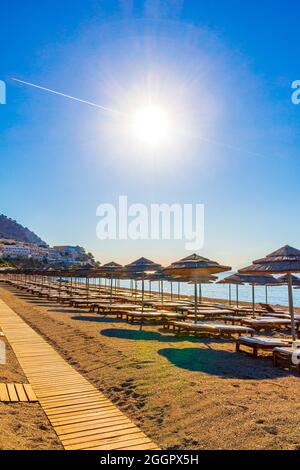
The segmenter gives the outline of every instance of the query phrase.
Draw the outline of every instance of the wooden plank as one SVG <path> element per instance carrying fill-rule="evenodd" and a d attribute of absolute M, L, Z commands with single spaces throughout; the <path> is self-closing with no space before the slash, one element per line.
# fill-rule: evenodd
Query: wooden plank
<path fill-rule="evenodd" d="M 72 444 L 68 443 L 64 443 L 66 450 L 83 450 L 88 445 L 90 448 L 95 447 L 109 443 L 110 439 L 112 439 L 116 442 L 120 442 L 130 440 L 132 439 L 135 443 L 139 439 L 144 439 L 144 433 L 137 431 L 136 427 L 130 431 L 130 429 L 120 432 L 120 435 L 112 433 L 108 433 L 105 435 L 92 437 L 90 440 L 85 440 L 82 442 L 77 442 Z"/>
<path fill-rule="evenodd" d="M 98 408 L 99 404 L 98 402 L 93 403 L 95 404 L 92 403 L 80 405 L 72 405 L 68 406 L 68 408 L 63 407 L 59 410 L 60 409 L 56 409 L 52 411 L 51 410 L 47 410 L 48 415 L 52 417 L 53 418 L 65 415 L 72 414 L 73 412 L 80 411 L 94 410 Z"/>
<path fill-rule="evenodd" d="M 78 413 L 74 412 L 71 416 L 68 414 L 64 417 L 55 418 L 51 417 L 51 420 L 55 426 L 57 426 L 65 424 L 75 424 L 79 423 L 93 420 L 93 421 L 98 417 L 103 417 L 103 411 L 109 413 L 109 412 L 114 410 L 114 406 L 110 406 L 101 411 L 96 410 L 92 410 L 86 411 L 83 413 Z"/>
<path fill-rule="evenodd" d="M 116 450 L 125 449 L 129 446 L 134 447 L 142 445 L 144 446 L 143 449 L 148 449 L 148 445 L 152 444 L 152 443 L 149 438 L 143 437 L 145 438 L 133 439 L 112 439 L 104 442 L 100 445 L 93 446 L 87 446 L 86 445 L 85 450 L 109 450 L 113 449 Z M 68 447 L 65 448 L 68 449 Z"/>
<path fill-rule="evenodd" d="M 28 400 L 33 402 L 38 401 L 38 400 L 33 390 L 31 385 L 29 384 L 24 384 L 24 389 L 28 398 Z"/>
<path fill-rule="evenodd" d="M 9 402 L 10 400 L 6 385 L 7 384 L 1 383 L 0 384 L 0 401 L 5 402 Z"/>
<path fill-rule="evenodd" d="M 97 428 L 90 430 L 77 432 L 64 435 L 62 437 L 65 443 L 69 442 L 70 444 L 78 439 L 85 438 L 90 438 L 102 433 L 109 428 L 110 431 L 116 431 L 124 429 L 129 429 L 133 427 L 135 428 L 135 425 L 133 423 L 129 421 L 122 424 L 113 425 L 112 423 L 107 423 L 106 427 L 104 426 L 98 429 Z"/>
<path fill-rule="evenodd" d="M 9 396 L 10 401 L 13 402 L 18 402 L 19 400 L 18 395 L 17 395 L 15 387 L 13 383 L 9 383 L 8 385 L 7 383 L 7 388 Z"/>
<path fill-rule="evenodd" d="M 19 400 L 23 402 L 28 402 L 28 398 L 24 389 L 24 388 L 23 384 L 15 384 L 16 391 L 18 396 Z"/>

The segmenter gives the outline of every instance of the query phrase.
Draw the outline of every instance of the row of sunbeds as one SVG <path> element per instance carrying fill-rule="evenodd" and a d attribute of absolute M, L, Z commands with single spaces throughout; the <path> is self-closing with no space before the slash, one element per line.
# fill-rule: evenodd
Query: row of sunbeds
<path fill-rule="evenodd" d="M 206 335 L 215 335 L 230 338 L 235 338 L 236 344 L 236 351 L 240 351 L 242 346 L 250 349 L 256 358 L 260 350 L 273 352 L 274 365 L 277 365 L 283 361 L 291 363 L 295 356 L 295 351 L 291 346 L 291 340 L 284 338 L 257 336 L 258 332 L 262 330 L 286 328 L 290 327 L 291 323 L 290 319 L 286 312 L 281 310 L 274 310 L 272 306 L 261 305 L 261 310 L 254 313 L 261 313 L 260 317 L 251 318 L 239 315 L 235 313 L 252 314 L 252 308 L 242 307 L 241 311 L 227 306 L 222 306 L 214 304 L 206 304 L 203 309 L 202 305 L 196 315 L 205 321 L 195 322 L 194 311 L 191 307 L 192 303 L 188 301 L 178 302 L 167 301 L 163 303 L 155 296 L 145 303 L 148 307 L 139 305 L 140 299 L 129 298 L 132 304 L 128 304 L 128 295 L 108 292 L 108 289 L 97 289 L 97 293 L 86 296 L 86 288 L 72 289 L 72 296 L 70 296 L 70 287 L 54 284 L 45 289 L 36 282 L 30 285 L 17 282 L 10 282 L 15 286 L 36 295 L 44 296 L 51 300 L 55 300 L 67 303 L 74 307 L 87 308 L 91 311 L 106 314 L 115 315 L 119 318 L 123 318 L 132 323 L 136 322 L 143 323 L 150 321 L 162 323 L 164 327 L 179 334 Z M 207 318 L 214 320 L 221 319 L 224 323 L 206 321 Z M 300 372 L 300 365 L 294 364 L 299 372 Z M 300 316 L 295 324 L 299 327 Z M 124 303 L 118 303 L 121 299 Z"/>

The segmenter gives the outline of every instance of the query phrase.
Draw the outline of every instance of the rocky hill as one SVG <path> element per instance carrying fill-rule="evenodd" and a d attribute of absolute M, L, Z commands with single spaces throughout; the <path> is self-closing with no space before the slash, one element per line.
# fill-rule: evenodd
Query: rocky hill
<path fill-rule="evenodd" d="M 46 246 L 46 243 L 42 240 L 34 233 L 27 228 L 22 226 L 14 220 L 11 219 L 0 213 L 0 239 L 16 240 L 16 241 L 33 244 L 41 245 Z"/>

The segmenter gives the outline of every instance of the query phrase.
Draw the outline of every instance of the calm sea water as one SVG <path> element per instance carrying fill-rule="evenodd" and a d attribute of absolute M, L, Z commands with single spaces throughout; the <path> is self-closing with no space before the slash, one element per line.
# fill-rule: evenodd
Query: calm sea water
<path fill-rule="evenodd" d="M 288 306 L 288 291 L 287 286 L 272 286 L 268 288 L 268 302 L 275 305 L 279 305 Z M 206 285 L 202 285 L 202 295 L 206 297 L 224 299 L 228 299 L 229 295 L 229 289 L 228 285 L 216 284 L 210 284 Z M 252 286 L 239 286 L 239 300 L 252 302 Z M 255 301 L 264 303 L 266 299 L 265 287 L 257 286 L 255 289 Z M 186 283 L 180 283 L 180 294 L 194 295 L 194 286 Z M 300 289 L 293 289 L 294 297 L 294 304 L 296 307 L 300 307 Z M 170 282 L 164 282 L 164 292 L 170 293 Z M 130 287 L 130 281 L 120 281 L 120 287 Z M 232 299 L 234 301 L 236 297 L 236 287 L 231 285 Z M 173 294 L 175 299 L 178 291 L 177 283 L 173 283 Z M 158 291 L 159 289 L 157 282 L 152 282 L 152 291 Z M 145 290 L 149 290 L 149 283 L 145 280 Z M 98 284 L 98 280 L 91 280 L 92 283 Z M 141 289 L 141 282 L 138 282 L 138 288 Z"/>

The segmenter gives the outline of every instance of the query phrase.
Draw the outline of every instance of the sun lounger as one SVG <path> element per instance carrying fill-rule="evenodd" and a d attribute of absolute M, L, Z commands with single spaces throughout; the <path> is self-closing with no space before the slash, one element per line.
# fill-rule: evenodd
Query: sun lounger
<path fill-rule="evenodd" d="M 291 318 L 289 314 L 283 313 L 266 313 L 261 316 L 268 318 L 280 318 L 289 319 Z M 300 314 L 294 314 L 294 319 L 298 321 L 300 321 Z"/>
<path fill-rule="evenodd" d="M 186 318 L 182 314 L 178 313 L 165 312 L 157 311 L 150 311 L 148 312 L 144 310 L 143 312 L 141 311 L 128 312 L 125 314 L 127 321 L 132 323 L 135 321 L 151 320 L 155 320 L 159 321 L 163 323 L 164 327 L 168 327 L 171 321 L 178 320 L 183 320 Z M 123 312 L 120 316 L 124 316 Z"/>
<path fill-rule="evenodd" d="M 227 335 L 231 336 L 235 334 L 241 335 L 244 334 L 254 335 L 255 330 L 251 328 L 243 326 L 238 326 L 221 324 L 213 323 L 196 323 L 180 322 L 176 321 L 172 323 L 174 331 L 191 333 L 196 334 L 215 334 L 220 336 Z"/>
<path fill-rule="evenodd" d="M 247 320 L 247 318 L 246 317 L 242 317 L 235 315 L 227 315 L 223 317 L 221 317 L 222 321 L 224 321 L 225 324 L 229 324 L 228 323 L 233 325 L 237 324 L 241 325 L 241 323 L 243 320 Z"/>
<path fill-rule="evenodd" d="M 254 357 L 258 357 L 258 351 L 259 349 L 271 351 L 276 347 L 282 347 L 289 346 L 290 342 L 291 341 L 280 338 L 264 337 L 253 336 L 255 337 L 250 337 L 240 336 L 236 341 L 236 352 L 240 351 L 240 346 L 242 345 L 252 349 Z"/>
<path fill-rule="evenodd" d="M 259 309 L 256 308 L 253 312 L 253 309 L 250 307 L 240 306 L 242 307 L 236 307 L 231 309 L 232 311 L 231 313 L 235 312 L 234 313 L 234 315 L 239 315 L 243 316 L 248 315 L 262 315 L 260 314 L 265 313 L 265 310 Z"/>
<path fill-rule="evenodd" d="M 161 321 L 162 319 L 162 314 L 159 312 L 154 311 L 150 312 L 141 312 L 135 311 L 133 312 L 127 312 L 126 315 L 126 320 L 131 323 L 134 323 L 135 321 L 139 322 L 146 321 L 157 320 Z"/>
<path fill-rule="evenodd" d="M 260 305 L 265 312 L 272 313 L 288 313 L 286 309 L 287 308 L 277 307 L 276 311 L 270 304 L 263 303 L 258 304 Z"/>
<path fill-rule="evenodd" d="M 294 364 L 292 358 L 293 360 L 293 354 L 298 351 L 296 350 L 291 347 L 275 347 L 273 351 L 273 363 L 275 367 L 279 366 L 280 364 L 284 364 L 284 365 L 289 367 L 290 368 L 296 368 L 299 374 L 300 372 L 300 349 L 298 350 L 299 352 L 298 357 L 299 362 L 298 364 Z"/>
<path fill-rule="evenodd" d="M 168 301 L 164 302 L 156 301 L 145 301 L 145 304 L 149 305 L 153 307 L 160 308 L 177 311 L 187 310 L 191 307 L 191 303 L 189 302 L 172 302 Z"/>
<path fill-rule="evenodd" d="M 91 298 L 85 298 L 87 299 L 81 298 L 69 298 L 69 302 L 70 306 L 81 308 L 89 308 L 95 301 L 95 299 Z"/>
<path fill-rule="evenodd" d="M 247 326 L 254 328 L 257 330 L 278 329 L 283 328 L 287 328 L 291 327 L 291 323 L 290 319 L 280 318 L 271 318 L 261 317 L 259 318 L 252 318 L 242 319 L 241 324 Z M 298 329 L 299 324 L 296 321 L 296 328 Z"/>
<path fill-rule="evenodd" d="M 231 315 L 232 313 L 233 312 L 229 310 L 217 309 L 206 309 L 208 308 L 203 309 L 199 308 L 197 311 L 197 315 L 202 316 L 206 318 L 220 318 L 224 316 L 225 315 Z M 189 309 L 188 312 L 189 315 L 194 315 L 195 313 L 196 312 L 192 309 Z"/>

